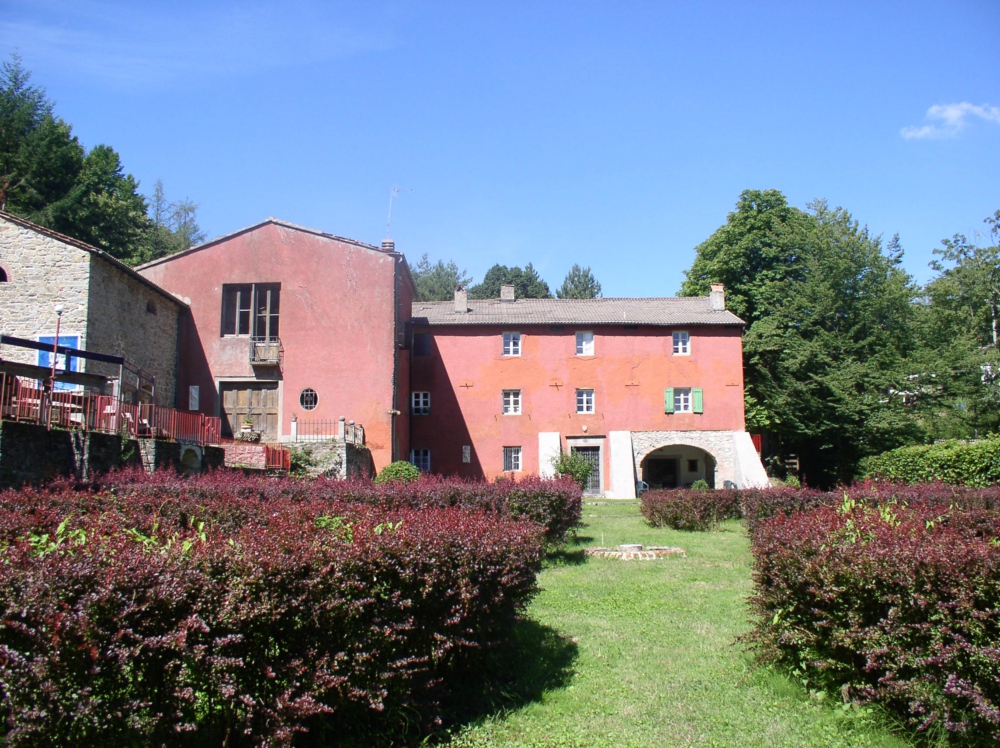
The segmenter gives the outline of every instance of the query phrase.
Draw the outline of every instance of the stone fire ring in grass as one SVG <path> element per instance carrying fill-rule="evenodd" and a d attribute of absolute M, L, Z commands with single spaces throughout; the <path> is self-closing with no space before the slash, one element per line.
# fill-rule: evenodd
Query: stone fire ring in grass
<path fill-rule="evenodd" d="M 651 546 L 645 547 L 640 544 L 623 544 L 614 549 L 600 547 L 584 548 L 584 553 L 589 556 L 604 558 L 615 558 L 621 560 L 654 560 L 671 556 L 686 556 L 686 551 L 680 547 Z"/>

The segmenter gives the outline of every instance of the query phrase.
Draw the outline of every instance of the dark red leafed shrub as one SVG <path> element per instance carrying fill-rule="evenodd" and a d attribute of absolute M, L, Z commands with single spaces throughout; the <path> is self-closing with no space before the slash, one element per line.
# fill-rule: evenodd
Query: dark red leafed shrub
<path fill-rule="evenodd" d="M 436 696 L 448 674 L 475 668 L 478 658 L 505 634 L 533 594 L 542 554 L 537 524 L 459 508 L 414 508 L 353 504 L 314 496 L 290 482 L 260 483 L 256 494 L 241 477 L 230 475 L 215 497 L 209 487 L 218 477 L 187 483 L 156 475 L 137 489 L 119 477 L 112 488 L 95 493 L 61 485 L 55 490 L 0 494 L 0 707 L 10 745 L 174 744 L 187 732 L 208 743 L 287 745 L 304 729 L 352 731 L 379 715 L 383 726 L 436 718 Z"/>
<path fill-rule="evenodd" d="M 760 523 L 752 537 L 755 589 L 750 601 L 756 625 L 748 639 L 766 660 L 782 663 L 812 682 L 838 690 L 846 686 L 855 701 L 885 703 L 918 729 L 941 729 L 960 734 L 964 745 L 995 745 L 1000 738 L 1000 515 L 993 509 L 961 507 L 960 502 L 937 503 L 907 492 L 908 505 L 884 497 L 868 502 L 842 496 L 839 504 L 788 515 L 780 513 Z M 996 494 L 965 497 L 972 504 L 994 500 Z"/>
<path fill-rule="evenodd" d="M 526 476 L 517 481 L 477 482 L 426 475 L 414 482 L 391 481 L 378 485 L 362 480 L 340 481 L 321 478 L 310 481 L 240 476 L 220 471 L 187 479 L 162 471 L 149 477 L 138 470 L 112 474 L 102 479 L 102 484 L 114 490 L 116 495 L 129 497 L 152 508 L 166 498 L 178 497 L 184 502 L 195 504 L 203 497 L 229 497 L 237 503 L 244 497 L 258 496 L 266 500 L 285 499 L 299 501 L 309 498 L 371 504 L 390 507 L 454 506 L 497 513 L 517 519 L 526 518 L 543 525 L 547 543 L 561 543 L 572 529 L 579 525 L 582 511 L 582 490 L 571 478 L 542 479 L 536 476 Z M 238 507 L 229 507 L 227 517 L 240 513 Z"/>
<path fill-rule="evenodd" d="M 769 487 L 767 488 L 746 488 L 738 491 L 741 514 L 745 521 L 748 532 L 752 535 L 761 521 L 778 514 L 786 515 L 835 502 L 839 503 L 842 495 L 809 489 L 785 487 Z"/>
<path fill-rule="evenodd" d="M 700 531 L 713 529 L 721 520 L 740 518 L 739 491 L 727 489 L 713 490 L 697 490 L 679 489 L 677 490 L 654 490 L 643 493 L 641 501 L 641 512 L 649 524 L 655 527 L 667 527 L 675 529 Z"/>

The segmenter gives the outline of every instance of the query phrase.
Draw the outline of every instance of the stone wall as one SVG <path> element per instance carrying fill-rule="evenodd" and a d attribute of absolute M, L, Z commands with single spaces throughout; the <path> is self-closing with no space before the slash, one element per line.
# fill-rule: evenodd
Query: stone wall
<path fill-rule="evenodd" d="M 117 435 L 81 431 L 49 430 L 39 425 L 2 421 L 0 425 L 0 489 L 47 482 L 59 476 L 87 480 L 121 465 L 122 443 Z"/>
<path fill-rule="evenodd" d="M 177 371 L 177 348 L 179 316 L 182 312 L 180 303 L 157 292 L 147 284 L 133 277 L 111 261 L 96 256 L 92 259 L 89 287 L 88 349 L 124 357 L 156 378 L 156 401 L 160 406 L 175 407 Z M 107 376 L 118 376 L 118 367 L 88 360 L 85 370 Z"/>
<path fill-rule="evenodd" d="M 661 447 L 672 445 L 685 445 L 699 448 L 711 454 L 716 462 L 715 486 L 722 487 L 726 480 L 735 481 L 734 431 L 645 431 L 631 433 L 636 475 L 642 475 L 641 466 L 642 460 L 651 452 Z"/>
<path fill-rule="evenodd" d="M 57 324 L 56 306 L 61 304 L 64 308 L 60 328 L 60 336 L 79 335 L 81 348 L 87 348 L 88 298 L 91 254 L 84 250 L 0 217 L 0 264 L 9 279 L 0 285 L 0 331 L 8 335 L 35 340 L 41 335 L 54 336 Z M 0 356 L 8 360 L 31 364 L 38 363 L 38 351 L 5 346 Z"/>
<path fill-rule="evenodd" d="M 303 456 L 304 475 L 308 477 L 317 477 L 322 476 L 341 479 L 348 478 L 374 478 L 375 470 L 372 455 L 369 449 L 338 441 L 329 441 L 282 445 L 292 449 L 294 460 L 296 451 Z"/>

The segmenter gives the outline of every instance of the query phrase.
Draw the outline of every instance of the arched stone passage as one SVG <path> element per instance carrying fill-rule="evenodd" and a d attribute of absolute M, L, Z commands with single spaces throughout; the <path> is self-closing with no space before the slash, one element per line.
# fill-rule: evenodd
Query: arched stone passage
<path fill-rule="evenodd" d="M 688 487 L 698 480 L 705 480 L 711 488 L 715 488 L 716 461 L 713 455 L 702 448 L 683 444 L 673 444 L 659 447 L 648 453 L 640 462 L 639 476 L 651 489 Z"/>
<path fill-rule="evenodd" d="M 687 463 L 678 463 L 677 486 L 683 486 L 692 482 L 700 477 L 713 486 L 721 487 L 726 480 L 735 480 L 735 468 L 733 431 L 649 431 L 645 432 L 632 432 L 633 453 L 636 475 L 642 480 L 645 460 L 650 457 L 654 460 L 674 459 L 678 460 L 699 459 L 699 471 L 686 471 Z M 703 473 L 697 477 L 691 477 L 699 472 Z M 658 469 L 651 465 L 653 471 Z"/>

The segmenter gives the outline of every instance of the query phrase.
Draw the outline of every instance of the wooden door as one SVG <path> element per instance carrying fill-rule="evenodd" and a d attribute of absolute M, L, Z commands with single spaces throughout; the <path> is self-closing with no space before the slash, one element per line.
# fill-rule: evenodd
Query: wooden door
<path fill-rule="evenodd" d="M 234 383 L 221 383 L 223 431 L 225 436 L 230 436 L 239 431 L 245 419 L 250 418 L 253 422 L 253 430 L 261 434 L 261 442 L 274 442 L 278 440 L 279 387 L 277 382 Z"/>

